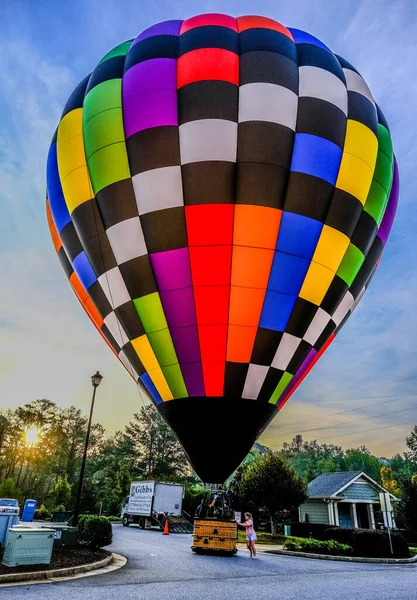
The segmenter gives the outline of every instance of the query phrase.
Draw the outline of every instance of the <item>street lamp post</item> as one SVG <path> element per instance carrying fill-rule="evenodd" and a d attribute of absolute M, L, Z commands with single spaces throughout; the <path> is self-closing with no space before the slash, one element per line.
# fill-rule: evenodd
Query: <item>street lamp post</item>
<path fill-rule="evenodd" d="M 86 435 L 83 455 L 80 472 L 77 494 L 75 503 L 74 512 L 72 523 L 74 527 L 78 525 L 79 512 L 85 467 L 86 460 L 88 448 L 94 404 L 97 387 L 99 386 L 102 379 L 102 375 L 97 371 L 91 378 L 92 381 L 93 391 L 92 399 Z"/>

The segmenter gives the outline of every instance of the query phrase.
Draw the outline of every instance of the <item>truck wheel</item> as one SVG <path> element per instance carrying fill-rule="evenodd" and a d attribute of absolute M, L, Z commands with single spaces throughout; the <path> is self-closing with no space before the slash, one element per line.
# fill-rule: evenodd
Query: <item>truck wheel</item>
<path fill-rule="evenodd" d="M 138 524 L 140 529 L 144 529 L 145 527 L 145 522 L 144 518 L 141 517 L 139 520 Z"/>
<path fill-rule="evenodd" d="M 129 521 L 127 516 L 125 514 L 122 519 L 122 524 L 124 527 L 128 527 L 129 525 Z"/>

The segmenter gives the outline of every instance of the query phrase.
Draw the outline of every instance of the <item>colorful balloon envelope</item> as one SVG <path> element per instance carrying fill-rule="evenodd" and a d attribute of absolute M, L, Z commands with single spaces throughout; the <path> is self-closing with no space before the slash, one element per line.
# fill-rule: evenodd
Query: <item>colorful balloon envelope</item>
<path fill-rule="evenodd" d="M 264 17 L 205 14 L 182 21 L 161 22 L 111 50 L 76 88 L 68 100 L 49 151 L 47 171 L 47 216 L 54 245 L 74 292 L 101 335 L 174 430 L 199 476 L 206 482 L 222 483 L 245 457 L 249 449 L 325 351 L 357 305 L 373 275 L 390 232 L 398 200 L 398 175 L 388 125 L 363 78 L 351 65 L 314 36 Z"/>

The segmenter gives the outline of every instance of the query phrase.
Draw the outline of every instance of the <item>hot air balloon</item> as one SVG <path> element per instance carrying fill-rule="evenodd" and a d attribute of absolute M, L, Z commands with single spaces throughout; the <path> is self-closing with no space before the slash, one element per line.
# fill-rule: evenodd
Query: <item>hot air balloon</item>
<path fill-rule="evenodd" d="M 336 336 L 363 295 L 377 267 L 395 215 L 398 198 L 398 174 L 388 124 L 359 71 L 312 35 L 261 16 L 233 17 L 221 14 L 204 14 L 183 21 L 173 20 L 157 24 L 110 50 L 69 96 L 50 148 L 47 167 L 47 215 L 54 246 L 76 296 L 106 342 L 174 430 L 197 474 L 207 483 L 222 483 L 234 470 Z"/>

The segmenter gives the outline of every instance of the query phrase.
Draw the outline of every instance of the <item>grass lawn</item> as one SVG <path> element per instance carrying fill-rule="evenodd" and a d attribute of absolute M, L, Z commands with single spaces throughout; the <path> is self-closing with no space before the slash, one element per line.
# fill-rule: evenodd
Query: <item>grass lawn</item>
<path fill-rule="evenodd" d="M 417 548 L 409 548 L 411 554 L 413 555 L 417 555 Z"/>
<path fill-rule="evenodd" d="M 274 536 L 268 533 L 261 532 L 257 532 L 257 544 L 279 545 L 283 545 L 284 540 L 290 539 L 297 540 L 298 538 L 287 536 L 280 535 Z M 238 543 L 246 543 L 246 538 L 245 531 L 238 529 Z"/>

